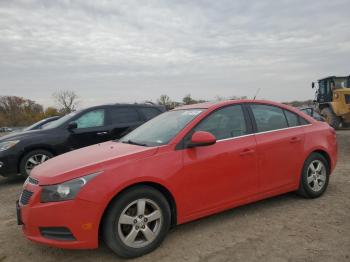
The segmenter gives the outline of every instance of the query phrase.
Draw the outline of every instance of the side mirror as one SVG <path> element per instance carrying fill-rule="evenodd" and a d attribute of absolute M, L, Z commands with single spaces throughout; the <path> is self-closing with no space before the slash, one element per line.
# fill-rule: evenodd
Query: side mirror
<path fill-rule="evenodd" d="M 316 87 L 315 86 L 315 83 L 313 81 L 312 83 L 312 88 Z"/>
<path fill-rule="evenodd" d="M 212 134 L 210 132 L 200 131 L 196 131 L 192 136 L 189 144 L 188 147 L 194 147 L 207 146 L 212 145 L 216 143 L 216 137 Z"/>
<path fill-rule="evenodd" d="M 76 122 L 70 122 L 68 125 L 67 129 L 71 131 L 72 130 L 77 128 L 78 127 Z"/>

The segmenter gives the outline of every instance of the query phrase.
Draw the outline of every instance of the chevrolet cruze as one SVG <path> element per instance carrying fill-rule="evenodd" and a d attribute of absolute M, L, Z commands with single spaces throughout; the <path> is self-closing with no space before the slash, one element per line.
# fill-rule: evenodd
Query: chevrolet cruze
<path fill-rule="evenodd" d="M 177 225 L 241 205 L 287 192 L 295 191 L 303 197 L 316 198 L 324 193 L 337 160 L 337 146 L 335 130 L 327 124 L 317 121 L 296 109 L 274 102 L 250 100 L 239 100 L 186 106 L 164 113 L 144 124 L 119 140 L 94 145 L 58 156 L 34 168 L 27 180 L 17 206 L 18 223 L 22 225 L 25 236 L 32 241 L 62 248 L 83 249 L 97 248 L 101 238 L 112 251 L 120 256 L 129 258 L 143 255 L 153 250 L 161 244 L 171 226 Z"/>

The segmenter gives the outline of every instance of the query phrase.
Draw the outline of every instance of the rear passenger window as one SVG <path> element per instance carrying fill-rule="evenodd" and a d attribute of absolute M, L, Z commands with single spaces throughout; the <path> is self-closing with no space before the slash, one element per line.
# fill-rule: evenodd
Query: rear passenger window
<path fill-rule="evenodd" d="M 240 136 L 247 134 L 247 130 L 244 116 L 242 108 L 239 104 L 234 106 L 229 106 L 218 110 L 214 112 L 207 117 L 195 127 L 194 131 L 206 131 L 212 133 L 216 138 L 218 140 L 230 138 Z"/>
<path fill-rule="evenodd" d="M 287 121 L 282 109 L 274 106 L 265 105 L 253 104 L 251 107 L 256 123 L 258 132 L 270 131 L 273 130 L 287 128 L 288 126 Z"/>
<path fill-rule="evenodd" d="M 144 107 L 146 108 L 140 108 L 140 110 L 145 116 L 147 120 L 151 119 L 155 117 L 161 113 L 158 109 L 149 107 L 150 108 Z"/>
<path fill-rule="evenodd" d="M 309 122 L 302 117 L 299 116 L 300 124 L 302 125 L 306 125 L 311 124 Z"/>
<path fill-rule="evenodd" d="M 290 127 L 298 126 L 299 124 L 298 115 L 287 110 L 284 110 L 287 120 L 289 128 Z"/>
<path fill-rule="evenodd" d="M 138 113 L 135 108 L 119 108 L 117 107 L 113 108 L 114 107 L 110 108 L 110 116 L 111 122 L 115 124 L 124 123 L 129 123 L 136 122 L 140 121 L 140 117 Z"/>

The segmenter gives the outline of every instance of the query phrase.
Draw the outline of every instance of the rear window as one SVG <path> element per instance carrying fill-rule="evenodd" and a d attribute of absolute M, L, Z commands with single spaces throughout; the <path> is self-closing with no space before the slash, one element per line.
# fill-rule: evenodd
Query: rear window
<path fill-rule="evenodd" d="M 140 108 L 140 111 L 143 113 L 147 120 L 151 119 L 155 117 L 161 113 L 158 109 L 150 107 L 146 107 L 144 108 Z"/>
<path fill-rule="evenodd" d="M 116 123 L 131 123 L 141 121 L 140 117 L 138 113 L 135 108 L 130 108 L 124 107 L 126 108 L 117 107 L 113 107 L 109 109 L 110 117 L 111 122 L 115 124 Z"/>

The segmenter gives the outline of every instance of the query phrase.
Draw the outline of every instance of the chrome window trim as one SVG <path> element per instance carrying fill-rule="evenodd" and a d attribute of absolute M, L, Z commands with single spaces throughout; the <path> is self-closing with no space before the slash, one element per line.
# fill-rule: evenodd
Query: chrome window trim
<path fill-rule="evenodd" d="M 276 129 L 267 131 L 253 133 L 245 135 L 229 138 L 221 139 L 216 141 L 216 142 L 220 142 L 230 140 L 241 138 L 248 137 L 250 136 L 263 134 L 270 133 L 274 132 L 279 131 L 285 130 L 298 128 L 313 125 L 311 124 L 305 124 L 307 125 L 302 125 L 290 127 L 280 129 Z"/>

